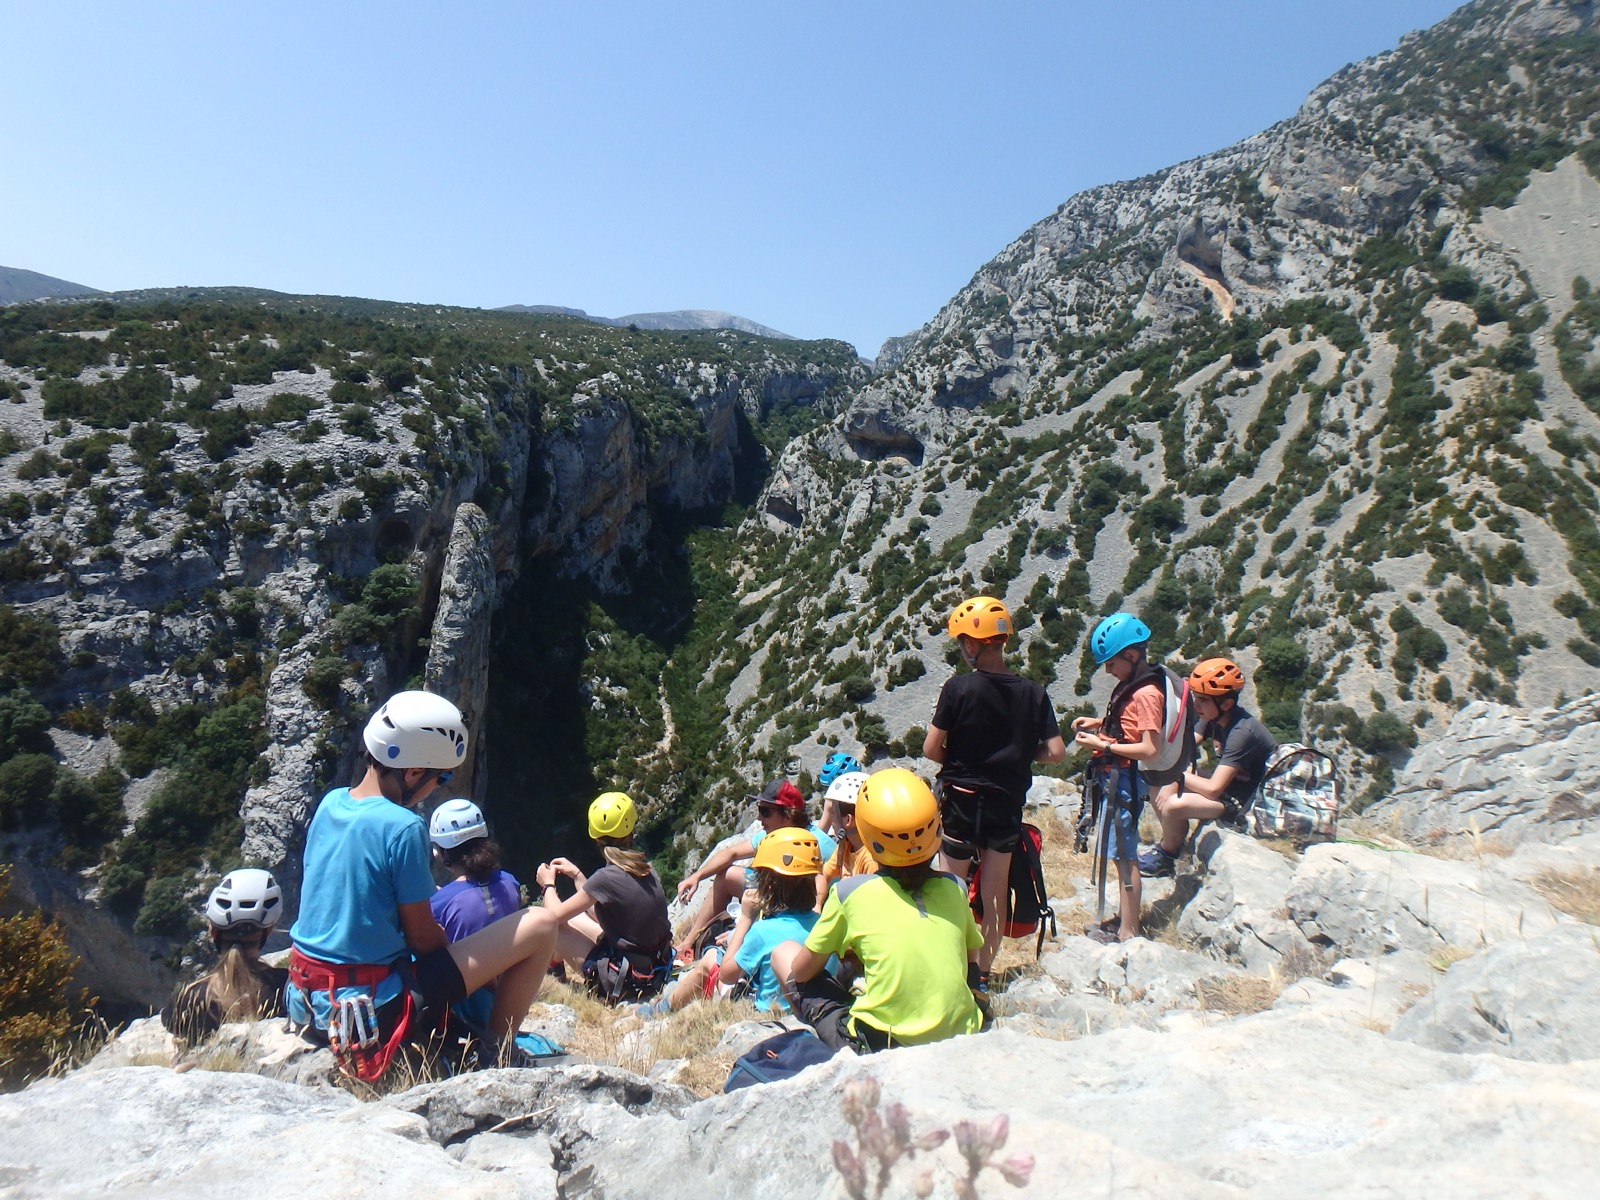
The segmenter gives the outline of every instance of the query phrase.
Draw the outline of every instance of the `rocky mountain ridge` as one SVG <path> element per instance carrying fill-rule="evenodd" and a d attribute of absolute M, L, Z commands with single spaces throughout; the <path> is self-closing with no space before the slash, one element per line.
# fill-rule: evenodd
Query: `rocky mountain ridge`
<path fill-rule="evenodd" d="M 1335 750 L 1360 805 L 1383 796 L 1418 746 L 1472 701 L 1547 704 L 1587 690 L 1600 654 L 1600 396 L 1596 152 L 1596 23 L 1592 4 L 1481 0 L 1394 51 L 1335 75 L 1294 119 L 1214 155 L 1075 197 L 1004 250 L 873 378 L 843 343 L 770 342 L 742 332 L 638 332 L 573 319 L 233 289 L 164 289 L 0 311 L 0 700 L 0 826 L 5 855 L 42 874 L 36 895 L 84 889 L 170 948 L 209 877 L 243 856 L 282 869 L 292 890 L 299 831 L 322 788 L 348 774 L 366 706 L 405 683 L 432 683 L 462 700 L 483 735 L 464 786 L 485 801 L 522 874 L 551 852 L 587 849 L 575 816 L 601 785 L 639 795 L 664 870 L 705 846 L 762 776 L 808 773 L 834 745 L 913 765 L 948 660 L 943 621 L 951 604 L 980 589 L 1005 595 L 1018 616 L 1017 666 L 1047 684 L 1063 717 L 1098 705 L 1104 684 L 1081 649 L 1094 619 L 1124 604 L 1141 612 L 1174 662 L 1226 650 L 1252 675 L 1249 703 L 1279 731 Z"/>
<path fill-rule="evenodd" d="M 581 309 L 558 306 L 514 304 L 500 307 L 497 311 L 563 315 L 580 318 L 600 324 L 618 327 L 635 326 L 640 329 L 660 330 L 727 329 L 782 340 L 797 340 L 786 334 L 741 316 L 715 310 L 677 310 L 661 312 L 636 313 L 614 318 L 592 315 Z"/>
<path fill-rule="evenodd" d="M 912 759 L 946 667 L 943 613 L 974 591 L 1002 595 L 1018 614 L 1017 660 L 1069 714 L 1098 706 L 1105 686 L 1084 654 L 1084 635 L 1102 613 L 1131 607 L 1154 629 L 1156 650 L 1180 664 L 1217 652 L 1235 655 L 1253 681 L 1246 700 L 1280 735 L 1322 743 L 1344 761 L 1362 804 L 1383 794 L 1411 751 L 1471 699 L 1547 704 L 1585 691 L 1600 660 L 1600 374 L 1593 276 L 1600 274 L 1600 40 L 1593 5 L 1539 0 L 1483 0 L 1319 86 L 1296 117 L 1236 145 L 1145 178 L 1085 191 L 1010 244 L 921 330 L 897 342 L 845 413 L 786 448 L 728 566 L 748 627 L 715 660 L 736 738 L 764 768 L 819 759 L 837 741 Z"/>
<path fill-rule="evenodd" d="M 45 298 L 100 294 L 97 289 L 24 269 L 0 266 L 0 305 L 25 302 Z"/>

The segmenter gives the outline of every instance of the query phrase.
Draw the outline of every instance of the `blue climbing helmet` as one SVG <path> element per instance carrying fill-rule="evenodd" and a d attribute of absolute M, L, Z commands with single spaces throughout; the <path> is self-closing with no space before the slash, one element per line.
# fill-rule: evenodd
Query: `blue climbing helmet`
<path fill-rule="evenodd" d="M 859 772 L 863 769 L 857 759 L 850 755 L 842 752 L 835 752 L 828 757 L 818 774 L 818 780 L 821 787 L 827 789 L 839 776 L 853 772 Z"/>
<path fill-rule="evenodd" d="M 1151 636 L 1149 628 L 1139 619 L 1131 613 L 1119 612 L 1105 618 L 1097 625 L 1090 637 L 1090 648 L 1096 664 L 1101 665 L 1125 649 L 1148 642 Z"/>

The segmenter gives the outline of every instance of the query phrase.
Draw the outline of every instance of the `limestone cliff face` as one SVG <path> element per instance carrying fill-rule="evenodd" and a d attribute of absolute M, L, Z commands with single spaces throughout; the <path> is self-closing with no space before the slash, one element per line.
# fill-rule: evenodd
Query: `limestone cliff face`
<path fill-rule="evenodd" d="M 737 331 L 649 334 L 531 318 L 223 291 L 199 294 L 146 293 L 11 313 L 0 332 L 0 388 L 6 444 L 0 451 L 3 689 L 24 688 L 52 719 L 20 749 L 47 757 L 40 798 L 5 796 L 0 821 L 5 856 L 74 866 L 80 886 L 154 928 L 182 916 L 172 886 L 198 894 L 235 855 L 278 871 L 294 904 L 300 845 L 319 794 L 360 770 L 359 729 L 371 707 L 401 687 L 428 685 L 458 702 L 479 735 L 455 789 L 481 798 L 492 757 L 484 718 L 491 622 L 517 576 L 533 561 L 605 593 L 628 590 L 643 562 L 654 514 L 724 504 L 766 458 L 753 430 L 773 412 L 831 414 L 866 371 L 843 343 L 770 343 Z M 55 815 L 47 795 L 56 769 L 80 809 L 100 804 L 97 817 Z M 37 661 L 21 649 L 40 638 Z"/>

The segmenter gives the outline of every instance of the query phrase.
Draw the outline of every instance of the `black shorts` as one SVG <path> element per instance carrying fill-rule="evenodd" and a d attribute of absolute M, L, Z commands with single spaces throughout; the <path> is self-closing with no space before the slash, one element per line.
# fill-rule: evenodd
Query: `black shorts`
<path fill-rule="evenodd" d="M 972 859 L 978 850 L 991 850 L 1001 853 L 1013 853 L 1021 839 L 1024 807 L 1016 799 L 996 789 L 940 782 L 938 788 L 944 839 L 943 850 L 947 857 L 957 859 Z"/>
<path fill-rule="evenodd" d="M 413 991 L 417 1006 L 424 1011 L 436 1011 L 465 999 L 467 990 L 464 979 L 459 968 L 447 947 L 441 947 L 415 960 L 413 967 Z"/>
<path fill-rule="evenodd" d="M 896 1044 L 892 1036 L 863 1021 L 851 1022 L 851 1006 L 855 997 L 839 980 L 824 970 L 812 979 L 796 985 L 790 999 L 795 1015 L 815 1031 L 820 1040 L 835 1050 L 848 1046 L 858 1053 L 871 1053 L 892 1047 Z"/>

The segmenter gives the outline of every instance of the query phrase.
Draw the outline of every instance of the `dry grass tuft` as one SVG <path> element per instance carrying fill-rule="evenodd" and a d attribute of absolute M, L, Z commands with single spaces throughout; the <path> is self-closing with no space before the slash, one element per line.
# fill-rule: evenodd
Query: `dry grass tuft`
<path fill-rule="evenodd" d="M 713 1051 L 729 1025 L 761 1018 L 750 1001 L 702 1000 L 647 1025 L 632 1014 L 628 1007 L 610 1008 L 585 989 L 550 979 L 541 991 L 540 1003 L 562 1004 L 572 1009 L 577 1017 L 576 1031 L 564 1048 L 593 1062 L 615 1065 L 646 1075 L 659 1060 L 670 1059 L 688 1060 L 674 1079 L 701 1096 L 718 1093 L 732 1066 L 733 1055 Z M 531 1015 L 539 1018 L 538 1004 Z"/>
<path fill-rule="evenodd" d="M 1236 976 L 1220 979 L 1202 979 L 1195 982 L 1195 991 L 1202 1007 L 1208 1010 L 1235 1016 L 1260 1012 L 1270 1007 L 1278 998 L 1283 986 L 1280 979 L 1249 976 Z"/>
<path fill-rule="evenodd" d="M 1444 946 L 1430 954 L 1427 959 L 1429 966 L 1437 972 L 1444 973 L 1455 963 L 1471 957 L 1477 952 L 1477 948 L 1451 944 Z"/>
<path fill-rule="evenodd" d="M 1291 861 L 1298 861 L 1302 855 L 1304 847 L 1293 839 L 1287 837 L 1255 838 L 1258 845 L 1276 852 Z"/>
<path fill-rule="evenodd" d="M 1533 888 L 1556 908 L 1587 923 L 1600 925 L 1600 871 L 1591 868 L 1584 870 L 1564 870 L 1548 869 L 1541 872 L 1530 882 Z"/>

